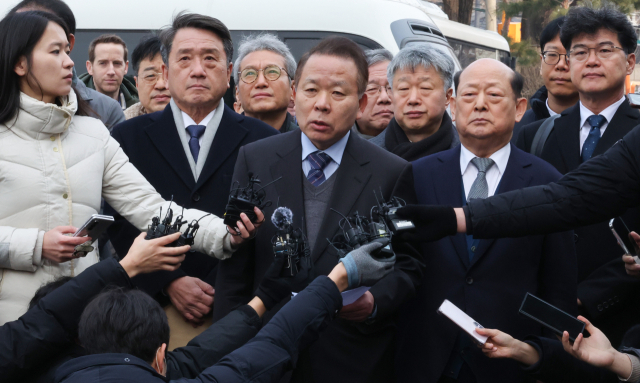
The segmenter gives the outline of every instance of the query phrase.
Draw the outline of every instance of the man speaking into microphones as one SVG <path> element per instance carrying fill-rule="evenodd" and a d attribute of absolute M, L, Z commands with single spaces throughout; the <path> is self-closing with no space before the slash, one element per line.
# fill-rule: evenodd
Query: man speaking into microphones
<path fill-rule="evenodd" d="M 529 292 L 572 314 L 577 312 L 576 296 L 577 268 L 572 231 L 555 234 L 485 240 L 462 234 L 424 244 L 421 248 L 426 266 L 424 277 L 416 296 L 404 306 L 399 315 L 396 373 L 398 382 L 506 382 L 528 382 L 527 377 L 515 361 L 485 358 L 470 337 L 436 312 L 445 298 L 483 325 L 509 328 L 508 332 L 520 339 L 529 334 L 541 335 L 541 326 L 517 314 L 525 293 Z M 520 120 L 526 109 L 526 99 L 521 97 L 523 78 L 498 60 L 481 58 L 454 77 L 455 95 L 451 102 L 451 109 L 461 142 L 458 147 L 426 157 L 412 163 L 416 193 L 419 203 L 462 207 L 474 201 L 532 185 L 543 185 L 561 178 L 559 172 L 546 162 L 511 145 L 510 140 L 515 122 Z M 413 217 L 419 230 L 406 236 L 423 235 L 420 217 Z M 403 216 L 407 207 L 396 212 Z"/>
<path fill-rule="evenodd" d="M 351 40 L 336 37 L 325 39 L 301 58 L 295 77 L 296 116 L 301 129 L 269 138 L 244 146 L 240 151 L 232 180 L 245 186 L 250 173 L 265 185 L 282 176 L 282 179 L 263 189 L 272 206 L 264 209 L 265 215 L 269 217 L 277 206 L 286 206 L 293 212 L 293 226 L 302 229 L 308 243 L 310 258 L 316 275 L 327 275 L 339 261 L 338 251 L 329 243 L 340 230 L 339 223 L 342 218 L 338 213 L 349 216 L 355 213 L 368 214 L 377 203 L 374 191 L 386 202 L 396 195 L 408 203 L 416 203 L 410 163 L 348 132 L 367 105 L 365 92 L 368 76 L 368 65 L 363 51 Z M 375 284 L 355 302 L 344 306 L 319 340 L 301 354 L 292 378 L 292 382 L 309 381 L 393 382 L 393 339 L 395 335 L 395 314 L 402 303 L 414 294 L 423 272 L 420 256 L 413 247 L 395 240 L 392 246 L 396 256 L 394 271 Z M 236 253 L 231 262 L 221 262 L 217 278 L 214 320 L 222 317 L 238 306 L 248 302 L 274 257 L 273 239 L 279 229 L 272 225 L 265 225 L 245 248 Z M 265 315 L 266 322 L 287 302 L 286 298 Z"/>

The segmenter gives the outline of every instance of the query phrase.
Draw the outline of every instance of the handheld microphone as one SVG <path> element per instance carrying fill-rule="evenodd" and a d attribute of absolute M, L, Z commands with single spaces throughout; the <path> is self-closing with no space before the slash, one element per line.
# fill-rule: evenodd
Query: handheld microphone
<path fill-rule="evenodd" d="M 261 182 L 252 172 L 248 172 L 249 180 L 247 186 L 243 188 L 239 186 L 238 181 L 234 182 L 224 214 L 224 223 L 232 228 L 236 227 L 237 221 L 241 221 L 240 214 L 245 213 L 252 222 L 256 223 L 257 217 L 253 209 L 256 207 L 263 211 L 265 207 L 271 206 L 271 201 L 265 201 L 266 195 L 264 188 L 280 180 L 282 176 L 269 183 L 259 188 Z"/>

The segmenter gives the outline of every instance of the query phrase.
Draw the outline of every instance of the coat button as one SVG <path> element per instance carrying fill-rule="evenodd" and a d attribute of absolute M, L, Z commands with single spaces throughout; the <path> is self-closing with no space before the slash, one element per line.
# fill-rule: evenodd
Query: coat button
<path fill-rule="evenodd" d="M 192 197 L 193 200 L 197 202 L 200 200 L 200 195 L 198 193 L 194 193 L 194 195 Z"/>
<path fill-rule="evenodd" d="M 602 310 L 603 312 L 603 308 L 601 304 L 598 304 L 597 306 L 597 310 L 601 312 Z"/>
<path fill-rule="evenodd" d="M 470 285 L 473 284 L 473 278 L 469 277 L 467 278 L 466 279 L 466 283 Z"/>
<path fill-rule="evenodd" d="M 54 147 L 53 150 L 54 152 L 58 152 L 58 148 L 56 147 Z"/>
<path fill-rule="evenodd" d="M 65 193 L 61 196 L 65 199 L 69 198 L 68 197 L 68 194 L 66 193 Z"/>
<path fill-rule="evenodd" d="M 55 141 L 56 140 L 55 136 L 51 136 L 50 139 L 51 141 Z"/>
<path fill-rule="evenodd" d="M 125 358 L 124 361 L 126 362 L 130 362 L 130 359 L 129 358 Z"/>

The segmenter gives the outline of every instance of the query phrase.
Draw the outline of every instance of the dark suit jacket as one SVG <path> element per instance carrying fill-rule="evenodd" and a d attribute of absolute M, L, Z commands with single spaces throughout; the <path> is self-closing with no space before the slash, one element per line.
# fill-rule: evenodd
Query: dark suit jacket
<path fill-rule="evenodd" d="M 130 161 L 167 201 L 172 198 L 178 204 L 186 208 L 196 208 L 219 216 L 223 216 L 231 185 L 231 178 L 239 149 L 244 145 L 278 133 L 277 131 L 259 120 L 239 115 L 226 106 L 204 167 L 196 183 L 176 128 L 171 108 L 168 104 L 164 111 L 136 117 L 114 127 L 112 135 L 119 142 Z M 172 281 L 183 276 L 196 277 L 212 285 L 214 285 L 218 260 L 198 252 L 189 252 L 180 269 L 173 272 L 158 272 L 133 278 L 136 285 L 153 296 Z M 139 231 L 109 207 L 104 212 L 116 216 L 116 222 L 107 231 L 116 251 L 121 257 L 125 255 Z M 181 213 L 175 210 L 174 217 Z"/>
<path fill-rule="evenodd" d="M 640 300 L 633 298 L 640 287 L 640 280 L 626 275 L 621 257 L 623 252 L 612 235 L 606 221 L 576 229 L 576 248 L 578 256 L 579 283 L 578 297 L 583 304 L 583 313 L 608 335 L 616 348 L 627 329 L 637 323 L 637 319 L 640 315 Z M 565 174 L 575 169 L 581 164 L 579 135 L 580 108 L 577 104 L 563 112 L 559 118 L 555 120 L 554 127 L 544 147 L 541 157 Z M 617 110 L 596 147 L 593 156 L 602 154 L 640 123 L 640 112 L 630 106 L 626 99 Z M 524 127 L 520 135 L 517 146 L 521 149 L 529 152 L 536 132 L 544 119 Z M 640 208 L 631 208 L 622 217 L 632 230 L 640 230 Z"/>
<path fill-rule="evenodd" d="M 470 262 L 466 236 L 459 234 L 423 245 L 422 250 L 426 266 L 424 277 L 415 298 L 405 304 L 400 313 L 396 362 L 397 382 L 438 382 L 454 349 L 457 335 L 464 336 L 446 317 L 438 315 L 436 311 L 446 298 L 485 327 L 499 329 L 519 339 L 529 334 L 541 334 L 541 327 L 533 321 L 518 314 L 518 310 L 527 291 L 570 313 L 577 312 L 576 295 L 577 271 L 575 250 L 571 231 L 547 235 L 536 235 L 518 238 L 481 239 Z M 460 146 L 453 149 L 426 157 L 413 163 L 416 194 L 420 204 L 462 207 L 464 197 L 460 166 Z M 510 157 L 497 191 L 501 193 L 529 186 L 546 184 L 559 179 L 561 175 L 547 163 L 512 146 Z M 488 358 L 472 343 L 463 353 L 463 358 L 476 376 L 477 382 L 521 382 L 525 376 L 515 361 Z"/>
<path fill-rule="evenodd" d="M 389 381 L 392 377 L 393 359 L 388 356 L 395 331 L 394 315 L 400 304 L 414 294 L 416 286 L 423 273 L 418 254 L 411 245 L 393 242 L 397 260 L 394 271 L 371 288 L 377 307 L 377 315 L 371 324 L 349 322 L 340 319 L 333 321 L 309 350 L 309 354 L 302 354 L 293 381 L 312 374 L 316 382 L 344 381 L 352 382 Z M 311 257 L 314 263 L 316 275 L 327 275 L 338 262 L 339 256 L 324 238 L 332 239 L 339 229 L 340 216 L 328 209 L 333 208 L 348 216 L 356 211 L 367 214 L 376 203 L 374 192 L 381 190 L 385 200 L 394 195 L 409 201 L 415 201 L 411 168 L 409 163 L 351 133 L 340 166 L 331 177 L 337 177 L 324 217 L 318 217 L 322 222 Z M 302 227 L 304 216 L 301 130 L 296 130 L 249 145 L 240 150 L 233 178 L 245 186 L 248 172 L 260 178 L 264 184 L 282 176 L 281 180 L 264 189 L 273 204 L 265 210 L 265 216 L 270 217 L 277 205 L 291 208 L 295 227 Z M 257 238 L 249 243 L 244 253 L 240 250 L 230 259 L 220 262 L 216 287 L 216 303 L 214 309 L 214 320 L 222 317 L 232 310 L 250 299 L 273 259 L 271 240 L 275 233 L 275 226 L 268 222 L 257 232 Z M 289 299 L 287 299 L 264 316 L 267 321 Z"/>

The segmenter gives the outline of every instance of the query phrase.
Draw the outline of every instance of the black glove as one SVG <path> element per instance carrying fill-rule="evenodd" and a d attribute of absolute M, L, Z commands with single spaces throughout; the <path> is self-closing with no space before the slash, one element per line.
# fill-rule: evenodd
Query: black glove
<path fill-rule="evenodd" d="M 414 231 L 401 234 L 400 236 L 403 240 L 411 242 L 428 242 L 435 241 L 450 235 L 455 235 L 457 232 L 457 220 L 454 208 L 448 206 L 434 205 L 408 205 L 401 208 L 397 209 L 396 214 L 401 218 L 411 220 L 417 228 Z"/>
<path fill-rule="evenodd" d="M 287 261 L 286 257 L 282 255 L 276 255 L 272 263 L 263 278 L 255 293 L 255 295 L 261 299 L 267 310 L 271 310 L 273 307 L 286 298 L 291 296 L 291 292 L 298 292 L 304 289 L 311 281 L 315 276 L 313 270 L 313 264 L 308 256 L 301 258 L 300 267 L 296 275 L 292 277 L 285 277 L 281 276 L 284 266 Z"/>

